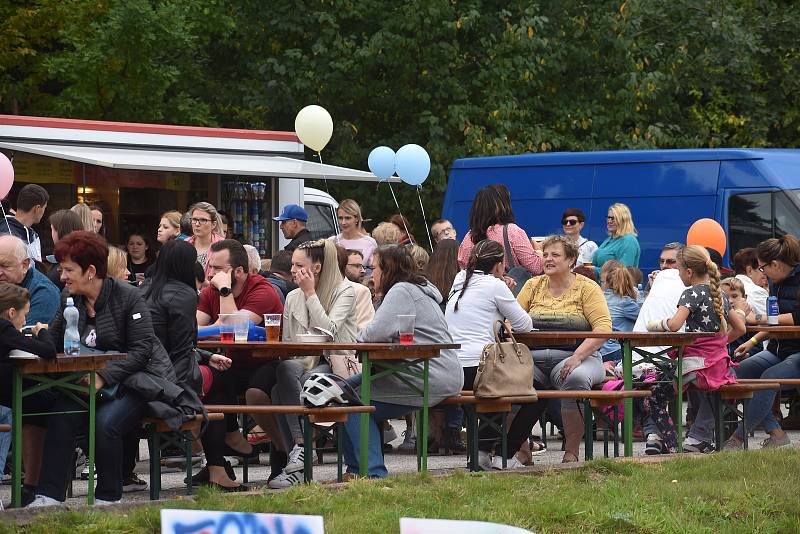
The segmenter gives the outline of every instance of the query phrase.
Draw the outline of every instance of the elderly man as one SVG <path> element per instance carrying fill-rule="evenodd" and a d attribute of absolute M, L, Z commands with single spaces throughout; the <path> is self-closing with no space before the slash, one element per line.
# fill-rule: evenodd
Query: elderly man
<path fill-rule="evenodd" d="M 290 204 L 284 207 L 281 214 L 277 217 L 273 217 L 273 220 L 280 223 L 279 227 L 284 237 L 291 240 L 284 248 L 284 250 L 293 251 L 302 243 L 313 240 L 310 232 L 306 227 L 308 219 L 308 214 L 304 208 L 298 205 Z"/>
<path fill-rule="evenodd" d="M 30 311 L 27 316 L 27 325 L 32 326 L 38 322 L 49 324 L 55 315 L 60 303 L 60 293 L 58 289 L 47 277 L 31 266 L 31 262 L 25 242 L 17 237 L 9 235 L 0 235 L 0 282 L 6 282 L 15 284 L 28 290 L 30 294 Z"/>
<path fill-rule="evenodd" d="M 431 224 L 431 235 L 435 244 L 444 239 L 456 239 L 457 235 L 456 231 L 450 221 L 444 219 L 440 219 Z"/>

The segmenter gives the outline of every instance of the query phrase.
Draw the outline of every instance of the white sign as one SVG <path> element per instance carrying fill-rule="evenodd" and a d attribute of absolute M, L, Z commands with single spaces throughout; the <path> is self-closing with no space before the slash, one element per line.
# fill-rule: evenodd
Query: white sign
<path fill-rule="evenodd" d="M 413 518 L 400 518 L 400 534 L 439 534 L 449 532 L 461 534 L 535 534 L 530 531 L 516 527 L 507 525 L 486 522 Z"/>
<path fill-rule="evenodd" d="M 323 517 L 317 516 L 250 513 L 219 511 L 161 509 L 161 534 L 324 534 Z"/>

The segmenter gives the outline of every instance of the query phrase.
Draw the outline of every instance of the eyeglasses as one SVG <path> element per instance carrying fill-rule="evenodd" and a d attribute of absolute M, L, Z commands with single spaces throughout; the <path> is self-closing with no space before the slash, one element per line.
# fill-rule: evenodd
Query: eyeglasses
<path fill-rule="evenodd" d="M 607 216 L 607 221 L 615 221 L 615 216 Z"/>
<path fill-rule="evenodd" d="M 764 271 L 765 267 L 769 266 L 771 262 L 769 262 L 767 263 L 756 266 L 758 267 L 756 268 L 759 272 L 764 273 Z"/>
<path fill-rule="evenodd" d="M 577 219 L 562 219 L 561 224 L 564 226 L 573 226 L 579 224 L 580 221 Z"/>
<path fill-rule="evenodd" d="M 677 263 L 677 259 L 661 258 L 660 257 L 659 262 L 660 264 L 673 265 Z"/>
<path fill-rule="evenodd" d="M 207 224 L 212 222 L 212 220 L 203 218 L 204 219 L 196 218 L 192 218 L 191 217 L 190 222 L 195 225 Z"/>
<path fill-rule="evenodd" d="M 348 263 L 347 266 L 355 268 L 361 271 L 366 270 L 364 265 L 359 263 L 360 264 L 354 264 Z"/>

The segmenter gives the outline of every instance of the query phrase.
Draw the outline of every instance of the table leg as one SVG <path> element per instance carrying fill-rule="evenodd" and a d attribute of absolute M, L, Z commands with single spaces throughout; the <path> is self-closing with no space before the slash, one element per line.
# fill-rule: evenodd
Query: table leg
<path fill-rule="evenodd" d="M 312 464 L 313 466 L 313 429 L 309 415 L 304 415 L 303 419 L 304 449 L 304 464 L 303 469 L 304 473 L 304 483 L 310 483 L 313 479 Z"/>
<path fill-rule="evenodd" d="M 89 417 L 88 438 L 88 454 L 87 458 L 88 466 L 88 482 L 87 503 L 92 506 L 95 501 L 94 493 L 95 489 L 95 464 L 94 466 L 95 456 L 96 418 L 96 375 L 95 371 L 89 371 L 88 402 Z"/>
<path fill-rule="evenodd" d="M 359 475 L 366 477 L 368 474 L 368 454 L 370 421 L 370 413 L 362 413 L 360 417 L 360 438 Z M 363 404 L 368 407 L 371 403 L 371 365 L 368 351 L 361 352 L 362 370 L 361 399 Z"/>
<path fill-rule="evenodd" d="M 678 347 L 677 362 L 677 369 L 676 382 L 677 386 L 676 397 L 676 412 L 675 421 L 677 444 L 677 451 L 680 453 L 684 451 L 682 445 L 684 437 L 683 428 L 683 356 L 684 346 Z"/>
<path fill-rule="evenodd" d="M 624 454 L 627 458 L 633 456 L 633 442 L 632 438 L 633 430 L 633 398 L 625 398 L 624 403 L 623 434 L 624 444 Z M 622 340 L 623 358 L 623 369 L 624 391 L 632 391 L 632 348 L 630 340 Z"/>
<path fill-rule="evenodd" d="M 428 437 L 429 399 L 429 360 L 426 358 L 423 363 L 423 395 L 422 422 L 418 431 L 418 439 L 422 440 L 419 450 L 421 450 L 421 459 L 420 472 L 427 472 Z"/>
<path fill-rule="evenodd" d="M 22 453 L 22 421 L 23 417 L 22 400 L 22 376 L 14 365 L 12 389 L 13 389 L 12 418 L 12 506 L 16 508 L 21 506 L 21 489 L 22 484 L 21 475 Z"/>

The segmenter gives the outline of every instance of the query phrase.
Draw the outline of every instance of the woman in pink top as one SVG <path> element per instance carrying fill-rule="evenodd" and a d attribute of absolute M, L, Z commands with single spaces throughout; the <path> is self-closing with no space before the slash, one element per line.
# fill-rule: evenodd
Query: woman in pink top
<path fill-rule="evenodd" d="M 470 229 L 462 240 L 458 253 L 458 261 L 461 268 L 466 268 L 470 254 L 475 244 L 487 238 L 504 245 L 504 226 L 508 225 L 507 230 L 511 253 L 516 264 L 525 268 L 534 276 L 543 273 L 541 257 L 535 253 L 530 240 L 525 231 L 514 223 L 515 219 L 511 206 L 510 194 L 506 186 L 502 184 L 492 184 L 481 189 L 477 192 L 470 210 L 469 223 Z M 505 266 L 508 270 L 511 266 L 510 259 L 505 257 Z"/>

